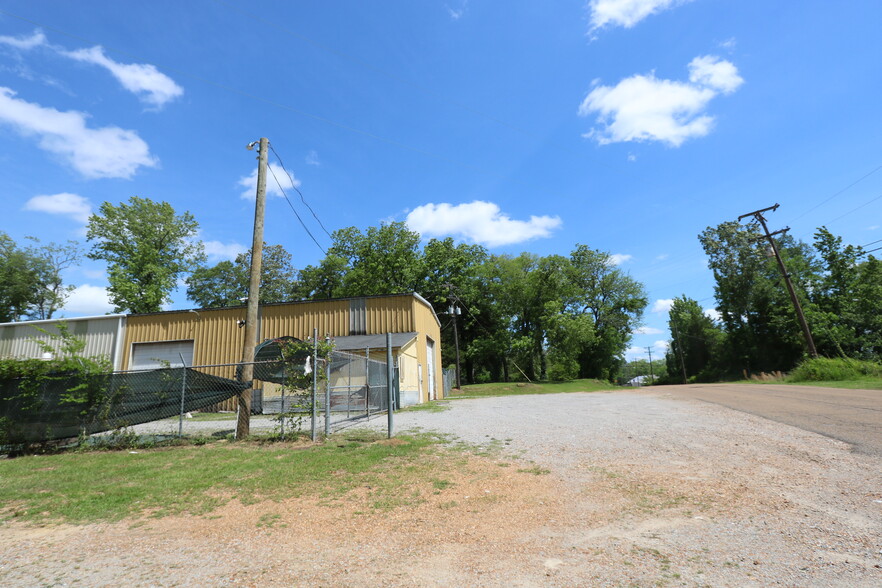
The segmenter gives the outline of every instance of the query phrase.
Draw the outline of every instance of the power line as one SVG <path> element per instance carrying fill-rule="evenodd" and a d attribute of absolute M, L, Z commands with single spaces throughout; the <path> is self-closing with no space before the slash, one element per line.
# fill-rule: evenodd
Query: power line
<path fill-rule="evenodd" d="M 310 211 L 315 219 L 327 235 L 333 240 L 333 236 L 331 234 L 326 228 L 310 205 L 306 201 L 304 196 L 294 182 L 293 176 L 286 168 L 281 158 L 274 148 L 271 142 L 269 144 L 270 148 L 276 157 L 285 172 L 291 180 L 291 184 L 294 189 L 300 196 L 303 203 Z"/>
<path fill-rule="evenodd" d="M 882 198 L 882 194 L 879 195 L 851 210 L 839 216 L 825 224 L 831 224 L 849 215 Z"/>
<path fill-rule="evenodd" d="M 323 253 L 327 256 L 327 252 L 325 250 L 319 243 L 303 221 L 299 214 L 297 212 L 281 185 L 271 166 L 267 166 L 276 182 L 285 199 L 294 213 L 301 225 L 313 241 Z"/>
<path fill-rule="evenodd" d="M 878 239 L 880 240 L 873 241 L 866 244 L 860 247 L 864 247 L 875 244 L 876 243 L 882 242 L 882 239 Z"/>
<path fill-rule="evenodd" d="M 791 219 L 791 223 L 805 216 L 831 200 L 880 170 L 882 170 L 882 165 L 879 166 L 840 190 L 818 204 L 796 217 Z"/>

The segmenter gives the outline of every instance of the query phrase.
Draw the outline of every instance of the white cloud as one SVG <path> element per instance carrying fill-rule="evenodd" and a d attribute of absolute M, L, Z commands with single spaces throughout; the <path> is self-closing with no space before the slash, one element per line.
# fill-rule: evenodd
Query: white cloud
<path fill-rule="evenodd" d="M 79 223 L 86 224 L 91 213 L 92 208 L 90 202 L 85 198 L 76 194 L 68 193 L 59 193 L 52 195 L 38 195 L 33 197 L 26 202 L 24 208 L 28 210 L 67 216 Z"/>
<path fill-rule="evenodd" d="M 75 111 L 62 112 L 50 107 L 45 107 L 16 98 L 13 90 L 0 86 L 0 121 L 11 126 L 21 135 L 27 137 L 38 137 L 40 148 L 59 156 L 75 168 L 79 173 L 88 178 L 130 178 L 141 166 L 152 167 L 158 165 L 158 160 L 150 154 L 148 145 L 134 132 L 113 126 L 89 129 L 86 124 L 88 115 Z"/>
<path fill-rule="evenodd" d="M 113 306 L 110 302 L 106 288 L 84 284 L 76 287 L 71 293 L 64 306 L 63 310 L 65 315 L 100 315 L 108 313 L 113 310 Z"/>
<path fill-rule="evenodd" d="M 657 340 L 653 345 L 653 350 L 662 353 L 666 352 L 670 348 L 670 343 L 665 340 Z"/>
<path fill-rule="evenodd" d="M 468 0 L 461 0 L 458 8 L 455 8 L 445 3 L 445 7 L 447 10 L 450 17 L 454 20 L 458 20 L 465 14 L 468 4 Z"/>
<path fill-rule="evenodd" d="M 300 186 L 301 182 L 295 177 L 288 175 L 283 168 L 274 164 L 268 164 L 268 168 L 266 182 L 266 191 L 268 195 L 279 197 L 284 197 L 282 189 L 286 191 L 291 190 Z M 252 200 L 256 199 L 257 179 L 258 170 L 254 169 L 250 175 L 241 177 L 237 184 L 247 189 L 240 194 L 242 199 Z"/>
<path fill-rule="evenodd" d="M 307 165 L 320 166 L 321 162 L 316 151 L 317 150 L 310 150 L 305 159 L 305 162 Z"/>
<path fill-rule="evenodd" d="M 657 299 L 653 305 L 651 312 L 656 313 L 661 313 L 668 312 L 671 308 L 673 304 L 674 300 L 672 299 Z"/>
<path fill-rule="evenodd" d="M 730 51 L 734 50 L 737 44 L 737 40 L 733 37 L 725 40 L 719 43 L 719 46 Z"/>
<path fill-rule="evenodd" d="M 645 326 L 637 328 L 633 332 L 634 334 L 645 335 L 654 335 L 661 334 L 665 331 L 652 327 Z"/>
<path fill-rule="evenodd" d="M 234 260 L 236 256 L 247 251 L 247 247 L 235 242 L 225 244 L 219 241 L 205 241 L 203 243 L 205 252 L 208 257 L 218 259 Z"/>
<path fill-rule="evenodd" d="M 596 121 L 599 126 L 583 136 L 596 139 L 600 145 L 630 141 L 660 141 L 676 147 L 689 138 L 704 136 L 710 132 L 715 118 L 704 113 L 710 101 L 720 93 L 731 94 L 744 82 L 734 65 L 715 56 L 700 56 L 689 63 L 690 83 L 659 79 L 653 73 L 633 76 L 623 79 L 615 86 L 598 85 L 585 97 L 578 110 L 579 116 L 597 115 Z"/>
<path fill-rule="evenodd" d="M 694 58 L 689 64 L 690 76 L 690 81 L 701 86 L 706 86 L 717 90 L 725 94 L 732 94 L 744 81 L 733 64 L 716 56 L 707 55 Z"/>
<path fill-rule="evenodd" d="M 669 256 L 669 254 L 665 253 L 661 254 L 660 254 L 654 259 L 661 261 L 666 260 Z"/>
<path fill-rule="evenodd" d="M 629 254 L 613 254 L 609 256 L 608 264 L 613 266 L 617 266 L 629 261 L 633 259 L 633 256 Z"/>
<path fill-rule="evenodd" d="M 632 153 L 629 153 L 627 157 L 627 161 L 629 162 L 633 162 L 637 160 L 637 156 Z"/>
<path fill-rule="evenodd" d="M 722 320 L 722 315 L 717 309 L 713 308 L 708 308 L 703 311 L 705 316 L 706 316 L 717 322 Z"/>
<path fill-rule="evenodd" d="M 16 37 L 0 35 L 0 44 L 10 46 L 22 50 L 29 50 L 39 46 L 44 46 L 48 43 L 45 36 L 38 28 L 33 34 L 27 37 Z"/>
<path fill-rule="evenodd" d="M 541 237 L 549 237 L 552 231 L 561 225 L 561 219 L 556 216 L 531 216 L 529 221 L 514 220 L 500 210 L 499 206 L 494 203 L 482 201 L 455 205 L 444 203 L 437 204 L 431 203 L 420 206 L 410 212 L 405 219 L 408 227 L 424 236 L 458 236 L 470 241 L 492 247 L 514 244 Z"/>
<path fill-rule="evenodd" d="M 80 62 L 90 63 L 105 68 L 121 83 L 123 87 L 137 96 L 143 102 L 159 108 L 183 94 L 183 89 L 169 77 L 162 73 L 152 64 L 125 64 L 117 62 L 105 55 L 103 47 L 96 46 L 90 48 L 71 51 L 59 51 L 60 54 Z"/>
<path fill-rule="evenodd" d="M 608 25 L 630 28 L 650 15 L 672 8 L 677 5 L 686 3 L 692 0 L 590 0 L 589 5 L 591 16 L 592 31 Z"/>

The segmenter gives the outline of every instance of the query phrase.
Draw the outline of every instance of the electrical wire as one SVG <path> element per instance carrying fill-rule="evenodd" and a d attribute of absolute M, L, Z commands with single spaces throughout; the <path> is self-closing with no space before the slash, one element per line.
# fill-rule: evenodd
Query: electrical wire
<path fill-rule="evenodd" d="M 319 243 L 303 221 L 299 215 L 282 187 L 271 166 L 267 166 L 267 167 L 274 178 L 281 192 L 303 228 L 326 257 L 327 253 L 325 250 Z"/>
<path fill-rule="evenodd" d="M 868 201 L 830 221 L 823 224 L 831 224 L 857 211 L 882 198 L 882 193 Z"/>
<path fill-rule="evenodd" d="M 270 148 L 282 167 L 286 174 L 292 179 L 291 184 L 294 189 L 300 196 L 303 203 L 310 211 L 315 219 L 329 238 L 334 239 L 330 232 L 326 229 L 324 225 L 310 205 L 307 203 L 303 194 L 295 184 L 293 180 L 293 175 L 286 168 L 281 158 L 274 148 L 271 142 L 268 142 Z"/>
<path fill-rule="evenodd" d="M 794 218 L 789 221 L 791 223 L 805 216 L 831 200 L 880 170 L 882 170 L 882 165 L 879 166 L 840 190 L 813 207 Z"/>

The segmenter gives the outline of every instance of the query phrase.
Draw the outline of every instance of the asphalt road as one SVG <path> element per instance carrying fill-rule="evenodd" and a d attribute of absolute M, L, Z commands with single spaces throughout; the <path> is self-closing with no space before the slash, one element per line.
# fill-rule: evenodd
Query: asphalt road
<path fill-rule="evenodd" d="M 854 390 L 803 386 L 731 384 L 696 384 L 688 385 L 655 387 L 648 389 L 654 392 L 668 393 L 675 397 L 689 398 L 717 404 L 837 439 L 851 444 L 856 452 L 882 457 L 882 390 Z"/>

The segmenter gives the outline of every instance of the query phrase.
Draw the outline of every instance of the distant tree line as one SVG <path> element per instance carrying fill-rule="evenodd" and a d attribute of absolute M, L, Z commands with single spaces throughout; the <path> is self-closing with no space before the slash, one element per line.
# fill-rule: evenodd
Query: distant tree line
<path fill-rule="evenodd" d="M 332 233 L 333 243 L 320 263 L 295 270 L 291 255 L 280 245 L 264 245 L 260 297 L 263 302 L 310 300 L 417 292 L 428 300 L 442 321 L 442 350 L 445 366 L 454 363 L 454 343 L 449 306 L 457 305 L 463 313 L 457 316 L 464 382 L 589 378 L 615 380 L 624 364 L 624 354 L 648 304 L 644 286 L 616 267 L 608 253 L 579 244 L 567 255 L 493 255 L 481 246 L 455 243 L 452 239 L 432 239 L 423 244 L 419 235 L 398 221 L 362 230 L 352 226 Z M 188 211 L 180 215 L 169 204 L 135 196 L 116 206 L 105 201 L 87 222 L 88 258 L 107 263 L 109 297 L 116 312 L 146 313 L 159 311 L 179 284 L 185 284 L 188 299 L 201 308 L 241 305 L 248 295 L 251 251 L 243 252 L 233 260 L 207 265 L 196 221 Z M 76 244 L 21 248 L 1 233 L 3 283 L 0 298 L 6 313 L 1 319 L 50 318 L 72 287 L 61 284 L 61 272 L 78 261 L 81 253 Z"/>
<path fill-rule="evenodd" d="M 642 285 L 614 266 L 609 254 L 579 244 L 569 255 L 491 255 L 481 246 L 457 243 L 450 239 L 431 239 L 422 247 L 420 236 L 398 221 L 362 231 L 352 226 L 332 233 L 333 243 L 320 263 L 294 271 L 288 253 L 278 245 L 266 247 L 261 282 L 262 301 L 310 300 L 416 292 L 425 297 L 442 320 L 442 352 L 445 365 L 453 363 L 454 340 L 448 310 L 451 305 L 460 306 L 459 327 L 463 379 L 467 382 L 556 379 L 587 377 L 611 380 L 618 374 L 634 328 L 638 325 L 648 301 Z M 247 293 L 250 251 L 233 261 L 200 267 L 187 278 L 187 296 L 201 307 L 236 305 Z"/>
<path fill-rule="evenodd" d="M 805 341 L 780 272 L 757 225 L 728 222 L 707 229 L 699 236 L 715 278 L 715 295 L 719 320 L 706 315 L 697 301 L 684 296 L 675 299 L 669 313 L 672 342 L 666 357 L 669 381 L 681 381 L 684 368 L 687 378 L 704 381 L 755 373 L 791 370 L 806 354 Z M 882 316 L 879 311 L 882 298 L 882 262 L 859 247 L 843 244 L 842 239 L 822 227 L 817 230 L 811 246 L 788 235 L 777 237 L 779 250 L 796 289 L 819 354 L 828 357 L 844 357 L 877 361 L 882 360 Z"/>

